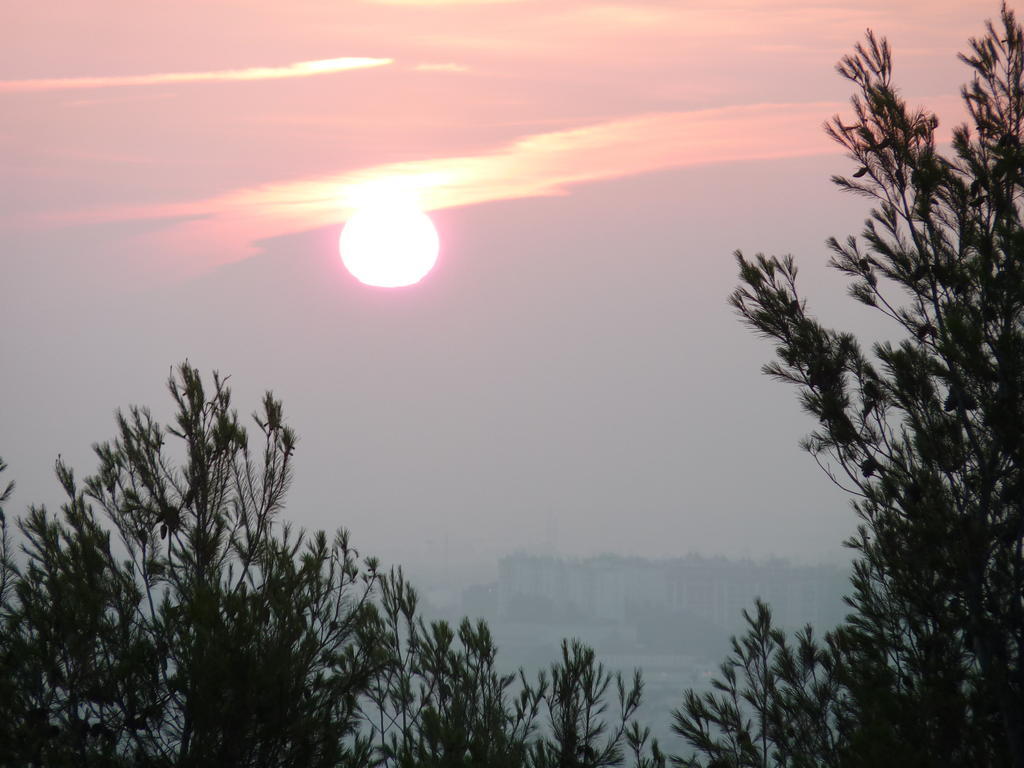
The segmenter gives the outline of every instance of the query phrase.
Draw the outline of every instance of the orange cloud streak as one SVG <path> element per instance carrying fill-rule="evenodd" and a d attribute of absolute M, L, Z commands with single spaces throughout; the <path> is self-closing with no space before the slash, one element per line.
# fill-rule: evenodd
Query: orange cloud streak
<path fill-rule="evenodd" d="M 160 73 L 144 75 L 68 78 L 14 80 L 0 81 L 0 92 L 29 92 L 193 83 L 202 82 L 226 82 L 267 80 L 316 76 L 350 70 L 383 66 L 393 63 L 392 59 L 384 58 L 346 57 L 298 62 L 278 67 L 259 67 L 201 72 Z"/>
<path fill-rule="evenodd" d="M 447 72 L 460 73 L 467 72 L 471 69 L 468 66 L 450 62 L 448 63 L 425 63 L 416 65 L 413 69 L 416 71 L 431 72 Z"/>
<path fill-rule="evenodd" d="M 383 197 L 414 198 L 427 211 L 495 201 L 564 194 L 573 185 L 680 167 L 752 160 L 807 156 L 840 151 L 825 136 L 820 125 L 844 105 L 831 102 L 751 105 L 686 112 L 658 113 L 529 136 L 485 154 L 391 163 L 322 177 L 267 184 L 189 203 L 88 212 L 72 217 L 77 220 L 100 221 L 169 218 L 188 219 L 154 235 L 163 251 L 172 246 L 177 254 L 194 253 L 193 263 L 176 265 L 187 271 L 198 271 L 246 257 L 260 239 L 341 223 L 368 201 Z"/>
<path fill-rule="evenodd" d="M 345 219 L 367 199 L 389 193 L 415 196 L 426 211 L 500 200 L 564 194 L 571 185 L 690 165 L 797 156 L 827 152 L 831 146 L 820 128 L 822 121 L 842 106 L 836 103 L 750 105 L 688 112 L 656 113 L 565 130 L 531 135 L 487 154 L 437 158 L 386 164 L 329 176 L 267 184 L 184 205 L 121 212 L 128 217 L 250 215 L 263 222 L 276 221 L 295 229 L 308 229 Z"/>

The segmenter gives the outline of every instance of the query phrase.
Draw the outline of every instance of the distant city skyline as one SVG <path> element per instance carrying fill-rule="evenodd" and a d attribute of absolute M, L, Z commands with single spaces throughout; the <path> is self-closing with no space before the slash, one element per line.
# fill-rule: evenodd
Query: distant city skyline
<path fill-rule="evenodd" d="M 808 623 L 820 628 L 836 625 L 844 613 L 840 596 L 848 586 L 849 572 L 832 566 L 797 566 L 780 559 L 759 562 L 693 555 L 680 558 L 662 559 L 629 558 L 611 555 L 572 559 L 521 554 L 504 557 L 499 563 L 497 585 L 497 616 L 509 618 L 518 599 L 542 599 L 550 604 L 556 616 L 581 616 L 628 624 L 631 610 L 648 610 L 663 616 L 680 615 L 708 621 L 726 629 L 737 625 L 744 610 L 750 611 L 756 597 L 772 606 L 776 621 L 782 626 L 799 628 Z"/>

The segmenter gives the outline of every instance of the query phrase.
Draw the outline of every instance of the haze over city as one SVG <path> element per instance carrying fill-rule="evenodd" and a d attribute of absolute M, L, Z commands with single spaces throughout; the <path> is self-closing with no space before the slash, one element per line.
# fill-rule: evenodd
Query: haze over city
<path fill-rule="evenodd" d="M 8 4 L 0 14 L 6 33 L 0 56 L 0 163 L 4 170 L 0 207 L 1 326 L 0 449 L 18 485 L 13 507 L 61 501 L 51 467 L 58 454 L 84 475 L 94 467 L 91 444 L 112 437 L 114 409 L 142 403 L 165 421 L 172 411 L 164 386 L 171 366 L 183 360 L 230 375 L 238 409 L 249 413 L 267 388 L 281 398 L 299 439 L 286 519 L 306 528 L 348 527 L 358 548 L 433 579 L 488 580 L 501 557 L 523 551 L 582 557 L 611 553 L 663 559 L 695 552 L 761 559 L 774 555 L 805 563 L 840 562 L 856 521 L 847 500 L 796 445 L 812 426 L 790 391 L 759 374 L 771 348 L 741 326 L 725 299 L 738 280 L 732 250 L 795 254 L 814 314 L 879 338 L 892 330 L 844 299 L 844 281 L 826 268 L 825 238 L 859 232 L 868 205 L 834 190 L 828 175 L 853 169 L 820 128 L 834 113 L 848 114 L 849 86 L 833 68 L 869 26 L 890 39 L 902 94 L 939 112 L 941 140 L 963 115 L 956 90 L 967 74 L 954 55 L 997 9 L 989 2 L 565 2 L 439 0 L 267 3 L 128 3 L 96 2 Z M 365 197 L 384 189 L 412 195 L 433 220 L 441 242 L 437 264 L 420 282 L 404 288 L 372 289 L 349 275 L 338 256 L 338 234 Z"/>

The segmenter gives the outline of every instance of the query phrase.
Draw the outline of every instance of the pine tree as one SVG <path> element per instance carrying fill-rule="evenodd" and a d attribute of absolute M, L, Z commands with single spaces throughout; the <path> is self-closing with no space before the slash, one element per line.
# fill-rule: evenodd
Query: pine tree
<path fill-rule="evenodd" d="M 990 24 L 962 58 L 974 75 L 962 92 L 971 120 L 953 131 L 952 154 L 944 156 L 936 146 L 937 118 L 929 111 L 909 109 L 892 83 L 892 58 L 888 43 L 872 34 L 837 66 L 840 74 L 855 85 L 852 123 L 835 116 L 826 129 L 857 164 L 852 177 L 832 177 L 839 188 L 869 198 L 874 206 L 860 238 L 829 241 L 833 266 L 851 279 L 850 296 L 890 318 L 898 343 L 877 343 L 866 354 L 853 334 L 823 327 L 810 313 L 796 286 L 797 269 L 793 257 L 737 256 L 742 284 L 729 299 L 746 324 L 775 343 L 778 359 L 765 366 L 766 374 L 796 386 L 803 406 L 819 423 L 803 444 L 837 485 L 850 493 L 861 525 L 848 544 L 857 553 L 849 620 L 815 651 L 839 683 L 831 707 L 837 714 L 830 753 L 784 751 L 711 765 L 795 765 L 817 760 L 830 765 L 1024 765 L 1024 556 L 1024 234 L 1019 211 L 1024 182 L 1024 35 L 1012 12 L 1003 6 L 1000 27 Z M 726 723 L 688 699 L 676 723 L 691 742 L 707 725 L 738 739 L 753 733 L 741 719 Z"/>
<path fill-rule="evenodd" d="M 370 746 L 358 733 L 358 699 L 383 663 L 367 633 L 370 600 L 378 578 L 374 560 L 360 561 L 343 530 L 330 541 L 322 531 L 307 537 L 277 520 L 290 481 L 295 435 L 285 423 L 280 403 L 268 393 L 256 418 L 258 442 L 253 448 L 231 405 L 230 389 L 216 373 L 209 393 L 196 370 L 185 363 L 168 382 L 177 410 L 175 426 L 163 427 L 143 408 L 117 414 L 118 439 L 95 447 L 100 469 L 79 485 L 70 468 L 58 461 L 57 474 L 68 496 L 59 516 L 34 507 L 19 522 L 25 556 L 19 565 L 5 554 L 0 633 L 0 765 L 365 766 Z"/>

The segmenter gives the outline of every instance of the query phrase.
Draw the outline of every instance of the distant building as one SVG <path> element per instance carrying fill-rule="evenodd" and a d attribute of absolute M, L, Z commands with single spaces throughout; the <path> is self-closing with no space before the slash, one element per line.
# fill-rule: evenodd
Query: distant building
<path fill-rule="evenodd" d="M 777 624 L 791 628 L 810 623 L 821 631 L 837 624 L 845 613 L 841 597 L 848 588 L 848 574 L 831 566 L 794 566 L 780 559 L 761 563 L 695 556 L 661 560 L 648 560 L 607 555 L 571 561 L 548 556 L 512 555 L 500 560 L 496 592 L 498 617 L 509 620 L 519 619 L 525 605 L 538 614 L 537 619 L 584 618 L 614 623 L 626 623 L 640 611 L 695 617 L 725 628 L 739 625 L 743 609 L 750 610 L 756 596 L 770 604 Z"/>

